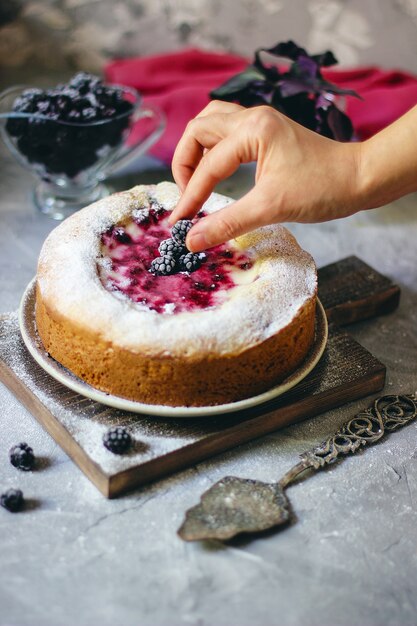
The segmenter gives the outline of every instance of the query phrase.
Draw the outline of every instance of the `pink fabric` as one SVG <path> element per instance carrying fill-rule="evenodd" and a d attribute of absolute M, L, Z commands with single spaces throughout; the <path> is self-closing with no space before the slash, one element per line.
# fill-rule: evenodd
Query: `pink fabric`
<path fill-rule="evenodd" d="M 339 86 L 353 89 L 362 96 L 363 101 L 353 97 L 347 97 L 347 104 L 346 111 L 352 120 L 356 133 L 360 139 L 366 139 L 382 129 L 397 119 L 411 108 L 417 104 L 417 77 L 399 70 L 386 70 L 376 67 L 362 67 L 357 69 L 345 70 L 328 70 L 323 72 L 327 79 Z"/>
<path fill-rule="evenodd" d="M 106 81 L 134 87 L 143 95 L 144 103 L 156 105 L 164 111 L 167 117 L 167 128 L 163 136 L 149 152 L 169 165 L 172 158 L 175 147 L 183 132 L 188 121 L 200 112 L 209 101 L 209 92 L 246 67 L 249 60 L 230 54 L 208 52 L 195 49 L 188 49 L 182 51 L 154 56 L 111 61 L 105 68 Z M 417 103 L 417 77 L 401 71 L 385 70 L 375 67 L 362 67 L 349 70 L 327 70 L 323 72 L 328 80 L 340 86 L 354 89 L 363 97 L 364 101 L 351 97 L 347 97 L 347 112 L 351 118 L 357 135 L 362 140 L 374 134 L 399 117 Z"/>

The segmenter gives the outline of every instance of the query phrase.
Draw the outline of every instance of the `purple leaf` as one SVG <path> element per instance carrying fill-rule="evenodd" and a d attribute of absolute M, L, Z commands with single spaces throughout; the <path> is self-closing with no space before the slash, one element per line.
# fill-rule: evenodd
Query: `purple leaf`
<path fill-rule="evenodd" d="M 329 50 L 321 54 L 316 55 L 312 55 L 311 59 L 312 58 L 320 67 L 328 67 L 337 64 L 338 62 L 336 58 L 330 50 L 329 52 Z"/>
<path fill-rule="evenodd" d="M 253 64 L 210 93 L 212 98 L 236 102 L 248 107 L 263 104 L 269 104 L 279 111 L 303 125 L 324 135 L 344 142 L 351 138 L 353 130 L 349 117 L 338 109 L 334 100 L 334 95 L 349 95 L 361 98 L 355 91 L 336 86 L 323 78 L 320 68 L 334 65 L 337 61 L 331 50 L 317 55 L 309 55 L 304 48 L 290 40 L 276 44 L 270 48 L 260 48 L 255 52 Z M 273 64 L 268 65 L 262 58 L 262 52 L 273 56 L 286 58 L 293 62 L 285 72 Z"/>
<path fill-rule="evenodd" d="M 327 123 L 333 135 L 333 138 L 338 141 L 348 141 L 352 138 L 353 132 L 353 127 L 352 123 L 350 119 L 346 114 L 339 110 L 336 106 L 332 105 L 328 110 L 327 119 Z"/>
<path fill-rule="evenodd" d="M 230 97 L 240 93 L 247 88 L 254 82 L 263 86 L 265 85 L 265 77 L 257 68 L 252 65 L 250 65 L 243 71 L 237 74 L 217 88 L 210 93 L 211 98 L 218 99 L 222 99 L 226 96 Z"/>
<path fill-rule="evenodd" d="M 291 40 L 279 43 L 274 46 L 270 48 L 260 48 L 256 54 L 263 51 L 275 56 L 286 58 L 295 61 L 301 56 L 308 56 L 308 55 L 305 49 L 299 46 Z"/>
<path fill-rule="evenodd" d="M 317 63 L 311 58 L 307 56 L 300 55 L 298 59 L 292 66 L 290 73 L 300 78 L 313 81 L 317 76 L 319 72 L 319 67 Z"/>

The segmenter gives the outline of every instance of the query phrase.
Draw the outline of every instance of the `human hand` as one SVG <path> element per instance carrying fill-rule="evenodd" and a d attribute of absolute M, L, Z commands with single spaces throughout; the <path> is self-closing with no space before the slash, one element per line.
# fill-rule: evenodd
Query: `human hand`
<path fill-rule="evenodd" d="M 181 199 L 171 215 L 171 224 L 181 219 L 194 217 L 219 182 L 232 174 L 243 163 L 257 161 L 255 185 L 246 195 L 219 211 L 201 219 L 187 234 L 187 247 L 192 251 L 197 252 L 234 238 L 263 225 L 281 222 L 319 222 L 347 216 L 363 207 L 358 178 L 361 144 L 336 142 L 307 129 L 268 106 L 263 106 L 247 109 L 235 104 L 213 101 L 189 124 L 175 151 L 172 166 L 173 176 L 182 193 Z"/>

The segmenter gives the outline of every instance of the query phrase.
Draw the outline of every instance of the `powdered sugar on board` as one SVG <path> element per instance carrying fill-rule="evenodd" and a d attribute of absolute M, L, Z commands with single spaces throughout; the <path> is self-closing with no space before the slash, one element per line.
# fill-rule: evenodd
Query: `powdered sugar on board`
<path fill-rule="evenodd" d="M 252 283 L 238 286 L 224 303 L 211 309 L 168 315 L 161 314 L 138 307 L 127 299 L 117 298 L 103 287 L 97 272 L 97 263 L 100 257 L 101 235 L 112 226 L 130 218 L 135 212 L 149 210 L 150 198 L 171 211 L 179 200 L 179 190 L 174 184 L 165 182 L 155 186 L 139 186 L 127 191 L 113 195 L 85 208 L 66 220 L 49 235 L 41 252 L 38 269 L 38 285 L 45 303 L 58 316 L 69 319 L 117 346 L 145 354 L 183 356 L 237 353 L 265 340 L 289 324 L 308 299 L 314 297 L 317 285 L 315 265 L 310 255 L 301 250 L 290 233 L 280 225 L 265 227 L 235 240 L 229 244 L 245 251 L 254 259 L 257 276 Z M 233 200 L 213 193 L 203 207 L 204 212 L 211 213 L 229 204 Z"/>
<path fill-rule="evenodd" d="M 138 465 L 178 449 L 195 438 L 197 429 L 179 422 L 150 419 L 108 407 L 81 396 L 55 380 L 40 368 L 28 352 L 21 338 L 17 312 L 0 317 L 0 358 L 41 402 L 67 431 L 93 461 L 98 464 L 105 474 L 111 475 Z M 127 427 L 133 438 L 132 450 L 127 454 L 122 456 L 114 455 L 103 446 L 102 439 L 105 432 L 113 425 L 123 425 Z"/>
<path fill-rule="evenodd" d="M 282 426 L 281 417 L 285 420 L 288 413 L 287 407 L 303 406 L 303 399 L 307 399 L 308 405 L 305 415 L 299 414 L 298 419 L 314 414 L 312 406 L 320 407 L 323 402 L 323 410 L 329 409 L 329 396 L 338 404 L 336 391 L 343 387 L 348 391 L 349 401 L 363 395 L 362 385 L 365 378 L 372 383 L 384 367 L 373 356 L 346 334 L 333 331 L 325 354 L 313 373 L 283 398 L 259 407 L 259 411 L 238 412 L 232 415 L 215 416 L 208 419 L 168 420 L 134 414 L 105 406 L 80 395 L 49 376 L 29 355 L 20 334 L 17 314 L 8 314 L 0 318 L 0 379 L 8 385 L 20 399 L 24 399 L 28 389 L 46 408 L 52 419 L 51 433 L 59 445 L 68 451 L 74 450 L 73 442 L 77 443 L 84 453 L 99 469 L 103 480 L 108 481 L 122 472 L 132 470 L 136 485 L 140 481 L 146 482 L 152 478 L 147 473 L 153 471 L 153 478 L 182 468 L 186 464 L 206 458 L 208 452 L 221 451 L 236 444 L 237 440 L 230 437 L 231 428 L 241 442 Z M 114 455 L 103 447 L 102 438 L 107 429 L 115 425 L 123 425 L 128 427 L 135 444 L 130 453 L 124 456 Z M 31 402 L 27 405 L 35 417 L 44 424 L 39 409 Z M 313 419 L 302 430 L 312 436 L 315 432 Z M 247 419 L 251 420 L 252 427 L 241 429 L 241 422 Z M 68 433 L 65 439 L 57 427 L 58 423 Z M 80 455 L 76 454 L 73 459 L 81 468 Z M 168 454 L 168 468 L 164 464 Z M 208 450 L 202 443 L 207 440 Z M 114 489 L 112 493 L 116 495 L 118 491 Z"/>

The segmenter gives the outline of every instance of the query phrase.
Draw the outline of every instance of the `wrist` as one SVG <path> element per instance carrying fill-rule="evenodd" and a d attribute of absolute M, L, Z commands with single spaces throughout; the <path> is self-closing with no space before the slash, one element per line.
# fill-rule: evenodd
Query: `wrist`
<path fill-rule="evenodd" d="M 393 201 L 402 196 L 417 190 L 417 163 L 415 147 L 417 140 L 417 106 L 404 116 L 366 141 L 358 143 L 358 187 L 363 209 L 378 207 Z"/>
<path fill-rule="evenodd" d="M 357 173 L 356 186 L 357 201 L 359 206 L 358 210 L 364 210 L 374 208 L 384 203 L 382 197 L 382 188 L 380 176 L 375 165 L 375 145 L 371 138 L 362 142 L 358 142 L 356 145 L 357 154 L 356 152 Z"/>
<path fill-rule="evenodd" d="M 382 191 L 381 180 L 376 167 L 375 168 L 374 146 L 371 139 L 354 144 L 356 161 L 356 174 L 355 199 L 357 206 L 357 210 L 365 210 L 377 207 L 384 203 L 381 192 Z"/>

